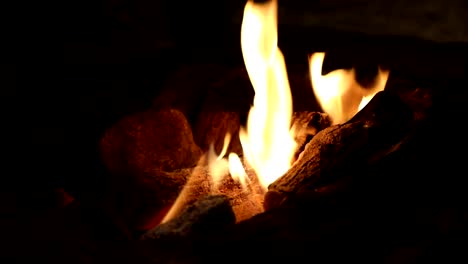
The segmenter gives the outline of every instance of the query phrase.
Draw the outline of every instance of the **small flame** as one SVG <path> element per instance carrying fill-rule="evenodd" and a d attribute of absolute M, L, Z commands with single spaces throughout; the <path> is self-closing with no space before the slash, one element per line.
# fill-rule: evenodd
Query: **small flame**
<path fill-rule="evenodd" d="M 389 71 L 385 71 L 379 68 L 379 71 L 373 86 L 374 87 L 364 88 L 355 80 L 355 69 L 347 70 L 342 69 L 333 71 L 324 76 L 322 73 L 322 69 L 325 53 L 319 52 L 311 55 L 309 60 L 310 68 L 311 81 L 314 93 L 324 112 L 330 115 L 333 124 L 340 124 L 345 122 L 352 118 L 357 112 L 364 108 L 377 92 L 384 90 L 389 75 Z"/>
<path fill-rule="evenodd" d="M 229 166 L 228 161 L 224 157 L 227 151 L 231 138 L 230 132 L 225 135 L 224 141 L 223 148 L 220 154 L 216 155 L 213 145 L 210 145 L 210 148 L 207 154 L 208 162 L 208 170 L 212 179 L 213 183 L 213 190 L 217 190 L 220 184 L 224 177 L 228 175 L 229 171 Z"/>
<path fill-rule="evenodd" d="M 234 153 L 230 153 L 228 159 L 229 167 L 229 171 L 231 175 L 231 176 L 235 181 L 240 182 L 241 186 L 245 189 L 247 188 L 247 174 L 244 169 L 241 161 L 238 155 Z"/>
<path fill-rule="evenodd" d="M 233 153 L 229 153 L 228 159 L 224 158 L 228 148 L 231 138 L 230 133 L 227 133 L 224 139 L 224 143 L 223 148 L 220 154 L 217 156 L 212 145 L 211 145 L 207 155 L 208 159 L 208 170 L 212 180 L 213 184 L 213 192 L 216 192 L 224 178 L 230 174 L 233 179 L 237 182 L 239 182 L 244 189 L 247 187 L 246 181 L 247 177 L 247 174 L 244 169 L 241 161 L 237 154 Z"/>

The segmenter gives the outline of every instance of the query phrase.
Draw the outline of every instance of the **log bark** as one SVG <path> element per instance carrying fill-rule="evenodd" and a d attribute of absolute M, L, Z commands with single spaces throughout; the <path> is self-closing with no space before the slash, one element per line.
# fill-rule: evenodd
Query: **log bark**
<path fill-rule="evenodd" d="M 371 159 L 380 153 L 385 153 L 404 138 L 413 123 L 412 111 L 394 94 L 379 92 L 366 107 L 347 123 L 330 127 L 319 132 L 307 145 L 304 150 L 288 172 L 270 185 L 267 192 L 264 205 L 266 210 L 286 204 L 300 196 L 306 196 L 319 197 L 323 194 L 344 189 L 348 182 L 356 180 L 347 176 L 358 177 L 360 171 L 365 170 Z"/>

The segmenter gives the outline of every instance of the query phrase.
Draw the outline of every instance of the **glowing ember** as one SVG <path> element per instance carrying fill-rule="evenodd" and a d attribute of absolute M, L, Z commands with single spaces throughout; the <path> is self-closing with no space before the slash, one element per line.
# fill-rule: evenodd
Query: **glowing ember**
<path fill-rule="evenodd" d="M 310 58 L 310 68 L 311 80 L 314 93 L 324 112 L 330 115 L 333 124 L 340 124 L 346 122 L 365 106 L 373 97 L 378 92 L 383 90 L 386 84 L 389 75 L 389 71 L 384 71 L 379 68 L 379 72 L 373 86 L 374 87 L 364 88 L 358 84 L 355 78 L 355 69 L 347 70 L 342 69 L 333 71 L 324 76 L 322 74 L 322 69 L 325 53 L 313 53 Z"/>

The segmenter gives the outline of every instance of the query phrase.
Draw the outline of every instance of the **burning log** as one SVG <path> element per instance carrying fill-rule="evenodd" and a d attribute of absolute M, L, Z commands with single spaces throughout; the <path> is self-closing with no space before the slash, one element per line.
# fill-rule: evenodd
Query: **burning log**
<path fill-rule="evenodd" d="M 305 198 L 314 199 L 328 195 L 344 189 L 348 186 L 350 181 L 355 181 L 361 172 L 375 159 L 386 153 L 403 139 L 413 123 L 413 113 L 396 95 L 385 92 L 379 92 L 368 105 L 353 118 L 345 124 L 332 126 L 321 131 L 307 144 L 304 150 L 288 172 L 270 185 L 267 192 L 264 205 L 267 210 Z"/>
<path fill-rule="evenodd" d="M 198 165 L 193 169 L 192 174 L 180 194 L 176 202 L 171 210 L 166 216 L 165 220 L 170 219 L 181 214 L 183 209 L 190 204 L 195 202 L 201 196 L 212 194 L 220 194 L 228 196 L 231 202 L 236 217 L 236 221 L 239 222 L 249 218 L 263 211 L 263 200 L 265 191 L 260 184 L 259 179 L 252 168 L 246 163 L 239 159 L 240 164 L 245 170 L 246 175 L 245 178 L 246 182 L 242 183 L 242 180 L 234 180 L 235 176 L 229 174 L 227 166 L 227 161 L 224 157 L 226 152 L 221 151 L 221 148 L 227 148 L 229 142 L 225 141 L 218 152 L 222 152 L 217 158 L 213 157 L 214 153 L 208 151 L 206 155 L 201 158 Z M 299 147 L 298 153 L 311 137 L 326 127 L 330 126 L 331 122 L 328 115 L 322 113 L 302 111 L 303 112 L 295 112 L 292 118 L 292 129 L 294 132 L 296 142 Z M 220 112 L 218 117 L 225 117 L 224 113 Z M 227 169 L 221 173 L 218 168 Z M 214 129 L 219 132 L 224 130 Z M 226 120 L 222 118 L 219 120 Z"/>
<path fill-rule="evenodd" d="M 331 121 L 328 115 L 323 113 L 317 112 L 299 111 L 301 112 L 294 112 L 292 119 L 292 129 L 294 132 L 296 142 L 298 147 L 294 156 L 296 160 L 304 149 L 306 145 L 310 140 L 314 136 L 320 131 L 330 126 L 331 125 Z"/>
<path fill-rule="evenodd" d="M 228 198 L 223 195 L 207 195 L 209 196 L 202 197 L 192 204 L 191 204 L 184 208 L 180 215 L 164 223 L 145 233 L 141 238 L 143 240 L 166 238 L 184 237 L 196 235 L 202 235 L 219 230 L 230 224 L 234 224 L 236 219 Z"/>

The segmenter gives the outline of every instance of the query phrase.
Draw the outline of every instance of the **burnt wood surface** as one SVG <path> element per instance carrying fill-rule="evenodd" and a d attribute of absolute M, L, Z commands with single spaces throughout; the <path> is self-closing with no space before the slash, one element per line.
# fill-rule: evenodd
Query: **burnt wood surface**
<path fill-rule="evenodd" d="M 366 174 L 365 170 L 372 163 L 371 159 L 376 159 L 401 141 L 409 130 L 413 116 L 410 110 L 397 96 L 384 91 L 377 94 L 365 108 L 345 124 L 333 126 L 319 132 L 306 146 L 299 158 L 288 172 L 268 187 L 269 191 L 266 195 L 265 202 L 266 209 L 277 206 L 285 202 L 289 197 L 299 196 L 304 193 L 315 193 L 319 194 L 327 190 L 320 191 L 321 184 L 340 181 L 340 177 L 348 177 L 352 175 L 353 180 L 358 180 L 359 174 Z"/>

